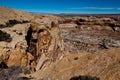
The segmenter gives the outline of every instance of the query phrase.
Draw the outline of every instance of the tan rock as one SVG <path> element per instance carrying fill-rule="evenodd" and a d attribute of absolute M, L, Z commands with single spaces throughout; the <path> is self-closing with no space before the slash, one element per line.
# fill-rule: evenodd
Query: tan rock
<path fill-rule="evenodd" d="M 44 54 L 49 57 L 45 57 L 53 60 L 53 56 L 54 58 L 54 60 L 59 59 L 60 57 L 61 55 L 62 57 L 63 53 L 62 51 L 64 51 L 64 43 L 60 35 L 60 31 L 57 23 L 53 22 L 51 22 L 51 27 L 48 27 L 45 25 L 34 22 L 31 22 L 31 26 L 30 28 L 32 32 L 30 33 L 31 35 L 30 41 L 29 44 L 30 44 L 29 49 L 30 53 L 32 53 L 32 54 L 36 60 L 37 64 L 40 58 L 42 58 L 41 55 Z M 59 56 L 59 57 L 58 59 L 58 54 Z"/>
<path fill-rule="evenodd" d="M 71 54 L 65 57 L 61 60 L 52 64 L 51 65 L 51 66 L 46 69 L 43 69 L 36 72 L 31 75 L 33 77 L 37 80 L 42 79 L 49 80 L 47 79 L 52 80 L 68 80 L 76 76 L 85 76 L 87 77 L 88 75 L 94 77 L 95 77 L 102 80 L 111 80 L 111 79 L 115 80 L 119 80 L 120 76 L 119 75 L 120 70 L 119 69 L 120 65 L 119 63 L 120 59 L 119 56 L 120 48 L 114 48 L 116 49 L 104 50 L 99 52 L 95 54 L 87 53 L 81 54 L 83 53 L 77 54 L 72 54 L 71 56 Z"/>

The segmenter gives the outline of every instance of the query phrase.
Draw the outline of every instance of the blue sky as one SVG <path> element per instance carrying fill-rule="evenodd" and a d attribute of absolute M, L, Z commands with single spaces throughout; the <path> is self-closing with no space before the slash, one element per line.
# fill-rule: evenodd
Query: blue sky
<path fill-rule="evenodd" d="M 17 9 L 26 11 L 31 12 L 46 13 L 70 13 L 85 14 L 115 14 L 120 13 L 120 0 L 0 0 L 0 6 L 5 6 L 15 8 Z"/>

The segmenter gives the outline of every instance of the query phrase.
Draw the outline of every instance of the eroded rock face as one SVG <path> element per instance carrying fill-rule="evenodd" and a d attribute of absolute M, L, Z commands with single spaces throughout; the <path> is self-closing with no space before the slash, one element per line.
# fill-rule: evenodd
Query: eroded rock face
<path fill-rule="evenodd" d="M 40 58 L 41 58 L 42 55 L 45 55 L 46 57 L 46 59 L 44 60 L 54 61 L 58 60 L 62 55 L 63 57 L 63 53 L 64 49 L 63 41 L 60 35 L 60 31 L 57 23 L 53 22 L 51 22 L 51 26 L 47 26 L 43 24 L 40 24 L 33 22 L 32 21 L 31 26 L 29 29 L 27 39 L 29 47 L 28 46 L 28 51 L 34 56 L 36 63 L 38 63 Z"/>
<path fill-rule="evenodd" d="M 52 22 L 51 23 L 51 27 L 46 26 L 43 24 L 35 23 L 31 22 L 31 26 L 30 26 L 26 35 L 25 35 L 26 31 L 19 32 L 23 29 L 18 29 L 18 30 L 14 28 L 13 26 L 13 30 L 12 28 L 9 28 L 14 31 L 12 32 L 13 34 L 15 33 L 24 33 L 22 34 L 20 36 L 19 35 L 16 34 L 16 37 L 14 34 L 13 40 L 14 40 L 14 36 L 15 38 L 16 39 L 17 37 L 18 36 L 22 38 L 18 39 L 16 41 L 8 43 L 6 44 L 12 44 L 13 46 L 6 51 L 6 49 L 3 53 L 1 62 L 3 62 L 9 67 L 16 65 L 18 66 L 25 67 L 30 70 L 32 71 L 39 70 L 41 67 L 42 69 L 43 63 L 45 66 L 45 62 L 53 62 L 60 59 L 64 54 L 63 55 L 64 51 L 64 47 L 63 43 L 64 44 L 62 39 L 60 35 L 60 31 L 58 25 L 56 23 Z M 23 42 L 25 40 L 25 36 L 27 41 Z M 7 29 L 3 29 L 6 31 L 7 31 Z M 28 50 L 27 50 L 27 46 L 28 46 Z M 18 27 L 20 26 L 15 26 Z M 9 45 L 8 47 L 10 47 Z M 26 49 L 27 51 L 26 53 Z M 15 31 L 14 30 L 15 29 Z"/>
<path fill-rule="evenodd" d="M 10 52 L 5 52 L 1 55 L 0 60 L 1 58 L 0 63 L 2 63 L 6 64 L 7 67 L 18 66 L 20 66 L 32 71 L 34 71 L 36 65 L 34 61 L 34 56 L 33 56 L 29 53 L 24 50 L 20 49 L 18 46 L 14 49 L 9 51 Z"/>
<path fill-rule="evenodd" d="M 63 56 L 64 48 L 63 41 L 60 35 L 60 30 L 58 26 L 57 19 L 57 17 L 46 15 L 37 17 L 28 13 L 7 8 L 3 7 L 0 7 L 1 11 L 0 12 L 1 15 L 0 15 L 3 19 L 1 20 L 0 18 L 1 23 L 0 24 L 1 33 L 2 33 L 0 37 L 3 37 L 1 38 L 0 47 L 0 55 L 3 55 L 0 57 L 2 57 L 0 62 L 5 64 L 9 67 L 16 65 L 18 66 L 25 67 L 30 70 L 33 71 L 35 71 L 35 69 L 40 70 L 38 69 L 42 68 L 43 64 L 45 64 L 45 62 L 53 62 L 57 60 Z M 8 39 L 7 40 L 2 38 L 8 38 L 10 37 L 11 41 L 8 42 Z M 10 16 L 6 16 L 7 13 L 9 10 L 10 12 Z M 41 64 L 41 59 L 45 59 L 42 62 Z M 31 22 L 31 18 L 35 18 L 32 20 Z M 7 17 L 5 19 L 4 16 L 5 16 Z M 6 14 L 2 14 L 5 13 L 6 13 Z M 53 20 L 54 17 L 54 22 Z"/>

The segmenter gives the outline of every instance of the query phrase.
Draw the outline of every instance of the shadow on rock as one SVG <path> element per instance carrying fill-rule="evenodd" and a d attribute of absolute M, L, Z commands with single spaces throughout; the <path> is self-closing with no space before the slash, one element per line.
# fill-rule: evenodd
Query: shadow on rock
<path fill-rule="evenodd" d="M 100 78 L 96 77 L 84 76 L 76 76 L 74 77 L 73 77 L 69 80 L 100 80 Z"/>
<path fill-rule="evenodd" d="M 30 71 L 22 68 L 18 66 L 12 66 L 12 67 L 5 69 L 0 70 L 0 80 L 31 80 L 29 78 L 25 77 L 20 77 L 20 75 L 21 73 L 26 74 L 30 74 Z"/>
<path fill-rule="evenodd" d="M 9 36 L 11 35 L 7 33 L 0 30 L 0 41 L 2 41 L 11 42 L 12 40 L 11 36 Z"/>

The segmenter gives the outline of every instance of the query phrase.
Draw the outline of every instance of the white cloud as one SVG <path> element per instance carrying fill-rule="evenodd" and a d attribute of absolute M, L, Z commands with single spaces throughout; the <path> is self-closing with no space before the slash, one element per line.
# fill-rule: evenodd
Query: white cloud
<path fill-rule="evenodd" d="M 106 7 L 102 8 L 104 7 L 99 8 L 101 7 L 83 7 L 81 8 L 69 8 L 72 9 L 76 10 L 85 9 L 91 9 L 95 10 L 93 9 L 98 10 L 113 10 L 115 8 L 110 8 Z"/>
<path fill-rule="evenodd" d="M 117 10 L 120 10 L 120 8 L 117 8 Z"/>

